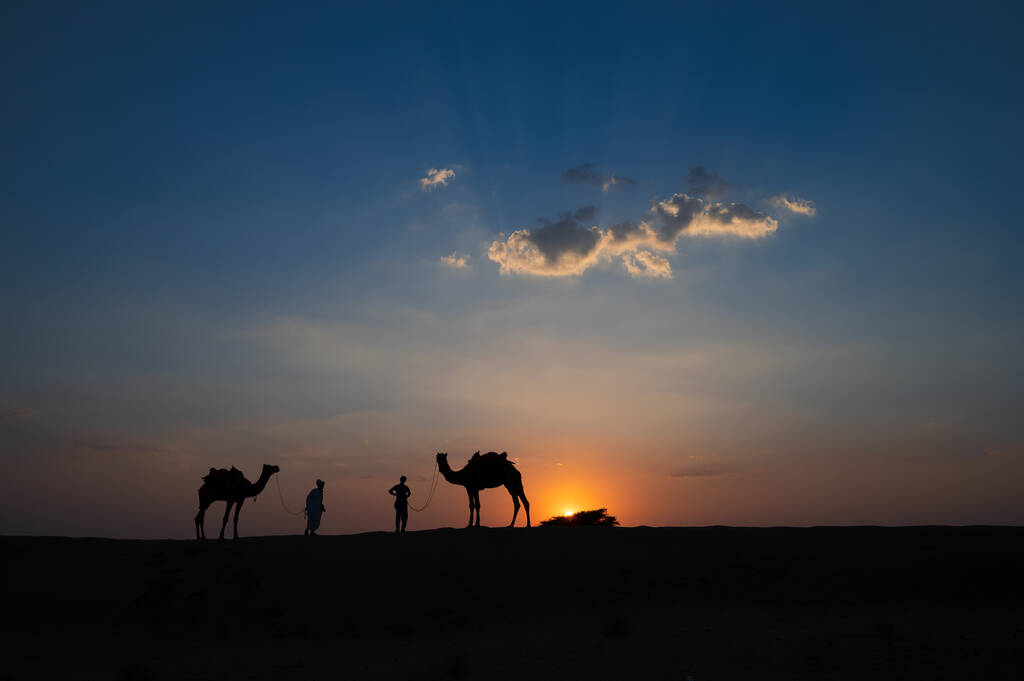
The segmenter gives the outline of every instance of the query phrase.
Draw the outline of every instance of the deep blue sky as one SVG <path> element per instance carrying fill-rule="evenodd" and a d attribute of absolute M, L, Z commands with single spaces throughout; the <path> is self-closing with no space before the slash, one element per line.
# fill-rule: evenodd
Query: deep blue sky
<path fill-rule="evenodd" d="M 0 111 L 0 283 L 4 328 L 0 341 L 0 445 L 18 473 L 5 485 L 28 490 L 50 471 L 64 471 L 63 488 L 89 496 L 72 470 L 132 465 L 188 488 L 205 466 L 292 459 L 308 478 L 328 466 L 342 486 L 361 476 L 389 477 L 418 466 L 425 450 L 518 449 L 540 479 L 546 466 L 602 442 L 637 441 L 635 457 L 670 483 L 723 485 L 696 509 L 636 503 L 627 522 L 1023 522 L 1024 507 L 985 487 L 993 480 L 1021 482 L 1024 453 L 1016 406 L 1021 400 L 1024 282 L 1021 272 L 1022 16 L 1011 4 L 786 4 L 546 4 L 496 7 L 453 3 L 372 9 L 329 4 L 4 3 L 0 15 L 4 107 Z M 591 204 L 599 211 L 583 228 L 644 220 L 655 203 L 694 188 L 686 180 L 695 165 L 725 179 L 731 200 L 777 219 L 778 229 L 762 239 L 683 238 L 670 253 L 672 279 L 633 278 L 612 258 L 571 276 L 502 275 L 487 250 L 513 233 Z M 722 500 L 750 494 L 745 472 L 779 464 L 807 472 L 846 504 L 839 515 L 823 501 L 781 510 L 774 497 L 741 509 Z M 833 481 L 864 455 L 892 462 L 895 478 L 919 487 L 913 505 L 897 492 L 881 508 L 858 505 L 859 492 Z M 59 519 L 41 519 L 31 532 L 153 534 L 113 515 L 63 528 Z M 559 181 L 563 172 L 585 163 L 636 181 L 610 188 Z M 781 214 L 765 202 L 777 194 L 814 201 L 816 216 Z M 454 180 L 427 192 L 418 183 L 430 168 L 453 169 Z M 0 532 L 23 531 L 11 501 L 5 501 Z M 439 259 L 455 252 L 468 266 L 455 272 Z M 645 432 L 608 427 L 613 413 Z M 950 486 L 969 490 L 949 509 Z M 365 517 L 345 529 L 374 527 Z"/>

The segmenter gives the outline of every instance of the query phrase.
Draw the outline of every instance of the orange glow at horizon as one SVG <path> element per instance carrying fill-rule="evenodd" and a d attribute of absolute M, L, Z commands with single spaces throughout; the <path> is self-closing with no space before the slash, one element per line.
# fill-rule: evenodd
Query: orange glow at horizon
<path fill-rule="evenodd" d="M 579 448 L 587 451 L 586 455 L 571 451 L 559 451 L 555 448 L 543 458 L 527 458 L 523 461 L 522 466 L 526 490 L 534 507 L 534 520 L 539 521 L 553 517 L 570 518 L 583 510 L 594 508 L 608 508 L 610 513 L 629 518 L 635 517 L 642 498 L 637 492 L 638 485 L 619 468 L 606 464 L 598 446 L 586 446 Z"/>

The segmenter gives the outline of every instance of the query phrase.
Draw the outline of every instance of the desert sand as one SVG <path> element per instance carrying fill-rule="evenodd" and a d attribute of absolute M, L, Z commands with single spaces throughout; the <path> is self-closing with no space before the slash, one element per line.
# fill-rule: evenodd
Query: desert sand
<path fill-rule="evenodd" d="M 1 679 L 625 679 L 761 680 L 774 679 L 1024 679 L 1024 528 L 995 527 L 837 528 L 534 528 L 528 529 L 442 529 L 393 535 L 251 537 L 220 542 L 4 537 L 6 657 Z"/>

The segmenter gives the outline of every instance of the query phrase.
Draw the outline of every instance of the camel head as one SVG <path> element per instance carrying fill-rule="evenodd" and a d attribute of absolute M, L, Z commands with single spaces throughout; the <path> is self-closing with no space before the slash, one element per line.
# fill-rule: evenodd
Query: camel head
<path fill-rule="evenodd" d="M 443 453 L 439 452 L 436 455 L 436 459 L 439 465 L 442 461 L 447 461 L 447 453 Z"/>
<path fill-rule="evenodd" d="M 273 465 L 263 464 L 262 474 L 268 478 L 272 475 L 278 473 L 280 469 L 277 465 Z"/>

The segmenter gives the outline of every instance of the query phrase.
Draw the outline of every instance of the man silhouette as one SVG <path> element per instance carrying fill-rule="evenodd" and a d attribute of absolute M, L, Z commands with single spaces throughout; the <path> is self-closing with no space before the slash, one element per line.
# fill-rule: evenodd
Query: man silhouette
<path fill-rule="evenodd" d="M 394 505 L 396 511 L 395 526 L 395 532 L 405 532 L 408 518 L 408 506 L 407 501 L 411 493 L 410 489 L 404 484 L 406 480 L 406 476 L 400 476 L 400 482 L 388 490 L 389 494 L 396 497 Z"/>
<path fill-rule="evenodd" d="M 322 514 L 327 511 L 322 503 L 323 497 L 324 481 L 318 479 L 316 482 L 316 487 L 307 495 L 306 504 L 307 528 L 305 529 L 304 536 L 317 536 L 315 531 L 319 528 Z"/>

